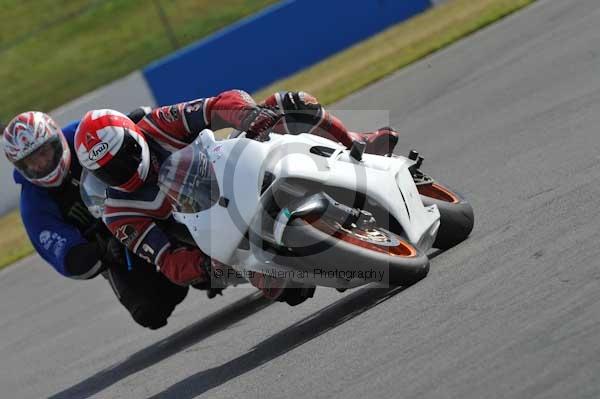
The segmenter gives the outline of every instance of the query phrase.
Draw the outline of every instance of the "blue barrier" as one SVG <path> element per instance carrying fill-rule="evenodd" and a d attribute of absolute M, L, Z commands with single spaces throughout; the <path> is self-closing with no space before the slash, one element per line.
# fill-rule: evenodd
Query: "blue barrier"
<path fill-rule="evenodd" d="M 161 105 L 170 104 L 193 98 L 211 96 L 228 89 L 237 88 L 252 92 L 321 60 L 400 21 L 410 18 L 431 6 L 431 0 L 288 0 L 283 1 L 181 50 L 149 65 L 143 72 L 157 103 Z"/>

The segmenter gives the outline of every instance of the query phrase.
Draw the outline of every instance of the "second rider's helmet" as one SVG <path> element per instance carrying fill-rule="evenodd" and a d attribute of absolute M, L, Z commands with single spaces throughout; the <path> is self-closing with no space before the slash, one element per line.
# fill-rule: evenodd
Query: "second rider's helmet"
<path fill-rule="evenodd" d="M 10 121 L 4 130 L 2 141 L 4 151 L 7 158 L 26 179 L 37 186 L 46 187 L 57 187 L 61 185 L 69 172 L 71 163 L 71 155 L 68 144 L 61 130 L 53 119 L 47 114 L 40 112 L 28 111 L 20 114 Z"/>
<path fill-rule="evenodd" d="M 81 121 L 75 135 L 75 149 L 81 165 L 106 184 L 119 190 L 129 192 L 135 191 L 142 186 L 149 173 L 150 165 L 150 154 L 148 145 L 142 132 L 133 121 L 123 114 L 113 110 L 104 109 L 89 111 Z"/>

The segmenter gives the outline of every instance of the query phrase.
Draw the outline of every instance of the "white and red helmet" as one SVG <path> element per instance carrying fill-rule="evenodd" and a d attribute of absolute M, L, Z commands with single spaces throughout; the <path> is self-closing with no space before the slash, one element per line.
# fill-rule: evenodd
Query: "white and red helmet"
<path fill-rule="evenodd" d="M 81 121 L 75 135 L 75 149 L 81 165 L 106 184 L 122 191 L 131 192 L 137 190 L 144 182 L 148 175 L 150 167 L 150 154 L 148 145 L 142 132 L 133 121 L 123 114 L 117 111 L 105 109 L 88 111 Z"/>
<path fill-rule="evenodd" d="M 68 144 L 61 130 L 53 119 L 48 115 L 41 112 L 29 111 L 17 115 L 5 128 L 2 139 L 3 148 L 7 158 L 23 176 L 33 184 L 44 187 L 56 187 L 61 185 L 69 172 L 71 163 L 71 155 Z M 50 154 L 49 161 L 42 167 L 32 167 L 32 161 L 36 161 L 36 156 L 44 151 Z"/>

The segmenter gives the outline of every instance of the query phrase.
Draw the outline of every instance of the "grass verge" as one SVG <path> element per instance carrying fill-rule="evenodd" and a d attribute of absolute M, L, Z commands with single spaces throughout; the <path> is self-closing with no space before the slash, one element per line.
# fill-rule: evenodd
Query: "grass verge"
<path fill-rule="evenodd" d="M 448 2 L 434 8 L 408 21 L 395 26 L 328 59 L 289 78 L 277 82 L 254 94 L 256 98 L 261 99 L 278 90 L 303 90 L 315 95 L 325 104 L 338 100 L 365 86 L 386 76 L 402 67 L 422 58 L 491 23 L 535 1 L 533 0 L 449 0 Z M 18 210 L 0 218 L 0 268 L 28 254 L 33 250 L 21 225 Z"/>
<path fill-rule="evenodd" d="M 0 56 L 2 63 L 0 70 L 0 85 L 2 92 L 0 99 L 0 120 L 5 122 L 18 113 L 28 109 L 49 111 L 102 85 L 110 82 L 146 65 L 151 62 L 263 8 L 278 0 L 220 0 L 216 7 L 214 0 L 157 0 L 142 2 L 135 0 L 71 0 L 67 1 L 45 0 L 26 1 L 20 0 L 2 0 L 0 18 Z"/>
<path fill-rule="evenodd" d="M 15 210 L 5 215 L 0 218 L 0 269 L 32 253 L 34 250 L 25 231 L 23 224 L 22 224 L 19 211 Z"/>

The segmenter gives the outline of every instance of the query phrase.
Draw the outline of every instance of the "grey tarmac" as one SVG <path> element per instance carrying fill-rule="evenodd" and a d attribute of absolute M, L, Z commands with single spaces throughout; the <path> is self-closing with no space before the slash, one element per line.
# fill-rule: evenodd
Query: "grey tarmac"
<path fill-rule="evenodd" d="M 401 130 L 401 153 L 414 147 L 425 156 L 424 170 L 467 196 L 475 208 L 476 224 L 472 236 L 465 242 L 432 258 L 429 277 L 410 287 L 385 290 L 371 286 L 342 293 L 318 288 L 314 299 L 294 308 L 266 302 L 248 288 L 227 289 L 224 296 L 208 302 L 202 293 L 192 291 L 165 328 L 154 333 L 137 328 L 117 303 L 105 281 L 73 282 L 61 278 L 34 256 L 0 273 L 0 396 L 8 398 L 275 398 L 524 398 L 600 398 L 600 211 L 600 3 L 596 0 L 540 0 L 530 7 L 355 94 L 335 105 L 356 129 L 375 122 L 360 120 L 358 110 L 389 110 L 392 125 Z"/>

